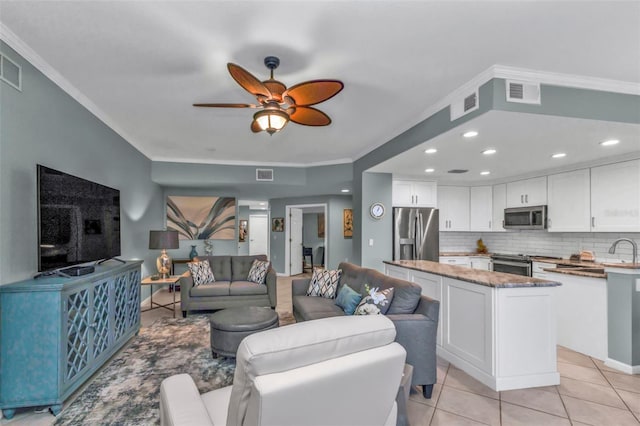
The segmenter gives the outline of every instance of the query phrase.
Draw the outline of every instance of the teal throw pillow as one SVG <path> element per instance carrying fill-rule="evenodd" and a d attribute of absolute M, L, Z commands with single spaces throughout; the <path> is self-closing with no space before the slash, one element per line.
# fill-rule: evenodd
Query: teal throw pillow
<path fill-rule="evenodd" d="M 335 303 L 338 306 L 342 308 L 346 315 L 353 315 L 354 312 L 360 301 L 362 297 L 359 293 L 352 289 L 346 284 L 341 287 L 338 293 Z"/>

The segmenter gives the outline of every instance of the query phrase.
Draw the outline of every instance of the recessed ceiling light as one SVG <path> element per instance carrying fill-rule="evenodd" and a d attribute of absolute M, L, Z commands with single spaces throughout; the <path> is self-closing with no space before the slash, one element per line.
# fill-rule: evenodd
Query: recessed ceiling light
<path fill-rule="evenodd" d="M 340 192 L 344 193 L 348 193 L 349 191 L 350 190 L 345 188 L 340 190 L 342 191 Z"/>
<path fill-rule="evenodd" d="M 556 153 L 552 155 L 552 158 L 562 158 L 566 156 L 566 153 Z"/>
<path fill-rule="evenodd" d="M 437 149 L 433 148 L 430 148 L 423 151 L 427 154 L 432 154 L 437 152 Z"/>
<path fill-rule="evenodd" d="M 487 155 L 491 155 L 496 153 L 497 151 L 496 149 L 490 148 L 483 151 L 482 150 L 482 154 Z"/>
<path fill-rule="evenodd" d="M 477 136 L 478 134 L 478 132 L 476 131 L 468 131 L 464 133 L 463 132 L 463 137 L 467 138 L 471 138 Z"/>
<path fill-rule="evenodd" d="M 490 173 L 490 171 L 481 171 L 480 174 L 483 175 L 489 175 Z"/>
<path fill-rule="evenodd" d="M 261 202 L 260 201 L 259 205 L 263 206 L 267 204 L 265 202 Z"/>
<path fill-rule="evenodd" d="M 425 170 L 426 173 L 431 173 L 435 171 L 433 168 L 428 168 L 426 169 Z"/>
<path fill-rule="evenodd" d="M 609 140 L 607 140 L 600 143 L 600 145 L 605 146 L 610 146 L 615 145 L 619 143 L 619 140 L 613 139 Z"/>

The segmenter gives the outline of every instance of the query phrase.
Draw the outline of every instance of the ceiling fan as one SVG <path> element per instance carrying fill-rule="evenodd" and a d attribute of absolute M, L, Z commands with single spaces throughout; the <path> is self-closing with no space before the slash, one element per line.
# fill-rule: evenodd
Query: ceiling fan
<path fill-rule="evenodd" d="M 311 106 L 328 100 L 340 92 L 344 86 L 341 81 L 324 79 L 307 81 L 288 88 L 281 82 L 274 79 L 273 75 L 280 62 L 279 57 L 269 56 L 264 59 L 265 66 L 270 70 L 270 78 L 262 82 L 250 73 L 238 65 L 231 63 L 227 64 L 228 70 L 236 82 L 246 90 L 257 98 L 258 104 L 224 103 L 197 103 L 192 106 L 199 107 L 247 108 L 261 109 L 254 116 L 250 129 L 255 133 L 262 131 L 272 134 L 282 129 L 290 121 L 298 124 L 310 126 L 325 126 L 330 124 L 331 120 L 327 114 Z"/>

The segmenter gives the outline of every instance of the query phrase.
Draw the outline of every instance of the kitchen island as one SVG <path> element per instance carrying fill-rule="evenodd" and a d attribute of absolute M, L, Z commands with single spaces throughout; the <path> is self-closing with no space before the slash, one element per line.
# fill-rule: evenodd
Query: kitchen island
<path fill-rule="evenodd" d="M 440 301 L 441 305 L 437 341 L 437 354 L 494 390 L 499 391 L 560 384 L 556 358 L 556 319 L 554 294 L 559 282 L 504 273 L 469 269 L 463 267 L 420 260 L 384 261 L 387 275 L 414 282 L 422 287 L 422 294 Z"/>

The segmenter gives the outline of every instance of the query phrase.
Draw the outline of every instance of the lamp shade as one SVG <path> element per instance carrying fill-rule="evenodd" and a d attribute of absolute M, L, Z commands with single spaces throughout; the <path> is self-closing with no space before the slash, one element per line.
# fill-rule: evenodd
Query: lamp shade
<path fill-rule="evenodd" d="M 166 230 L 151 230 L 149 237 L 149 249 L 175 249 L 179 248 L 178 235 L 178 231 Z"/>

